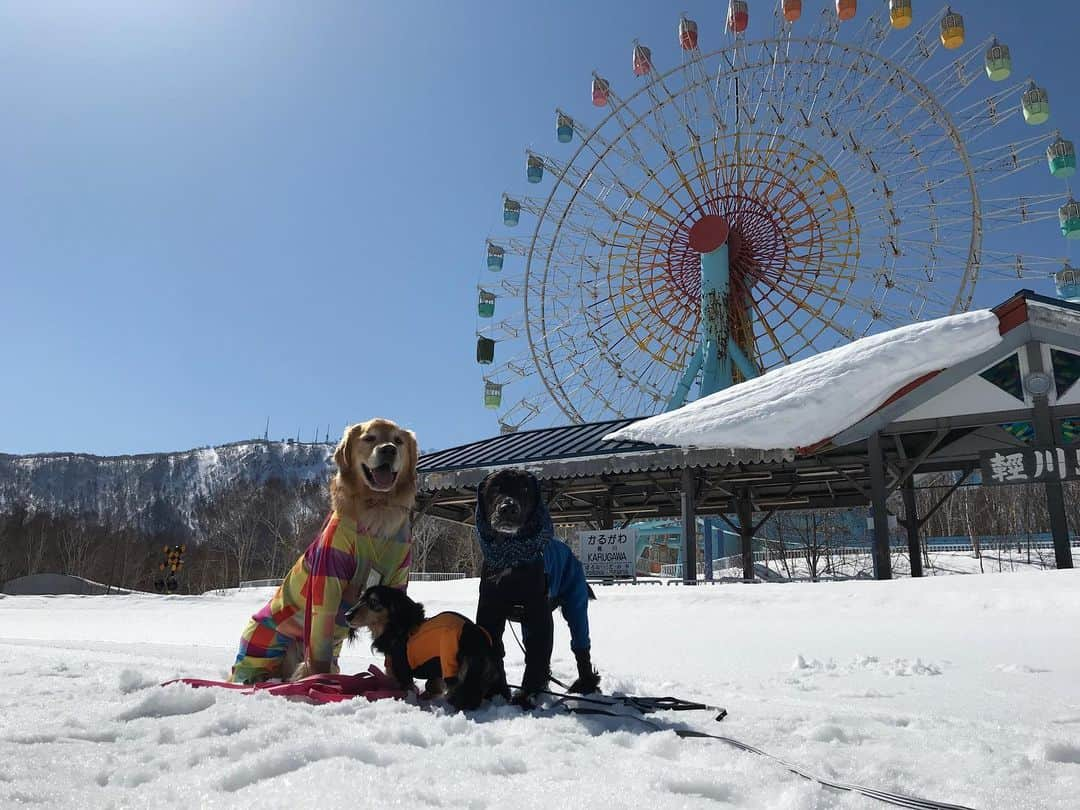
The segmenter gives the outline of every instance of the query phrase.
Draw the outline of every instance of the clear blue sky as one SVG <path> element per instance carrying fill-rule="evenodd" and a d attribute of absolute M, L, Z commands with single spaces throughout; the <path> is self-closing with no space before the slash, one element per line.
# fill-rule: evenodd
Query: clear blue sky
<path fill-rule="evenodd" d="M 495 433 L 494 418 L 481 405 L 479 372 L 474 360 L 475 293 L 485 236 L 499 232 L 501 192 L 524 188 L 524 148 L 550 149 L 555 106 L 587 116 L 589 73 L 629 74 L 630 42 L 636 36 L 674 60 L 674 28 L 681 10 L 700 22 L 703 39 L 719 40 L 725 3 L 688 1 L 680 5 L 632 0 L 504 2 L 222 2 L 218 0 L 101 0 L 93 2 L 0 2 L 0 374 L 0 452 L 80 451 L 107 454 L 182 449 L 261 435 L 268 416 L 271 437 L 339 435 L 344 423 L 383 414 L 417 430 L 423 448 L 446 447 Z M 973 40 L 994 32 L 1009 42 L 1019 66 L 1049 88 L 1057 125 L 1079 143 L 1076 6 L 1063 1 L 960 0 Z M 990 306 L 1013 292 L 999 284 L 979 293 L 975 303 Z M 751 34 L 766 34 L 766 13 L 757 13 Z M 1064 256 L 1057 245 L 1025 251 Z M 771 16 L 772 1 L 750 3 Z M 940 5 L 916 0 L 929 13 Z"/>

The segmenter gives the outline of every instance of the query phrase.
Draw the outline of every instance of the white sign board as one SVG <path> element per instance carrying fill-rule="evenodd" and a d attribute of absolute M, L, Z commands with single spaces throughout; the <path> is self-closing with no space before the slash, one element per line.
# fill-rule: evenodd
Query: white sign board
<path fill-rule="evenodd" d="M 637 536 L 637 528 L 617 529 L 579 532 L 579 558 L 583 565 L 587 577 L 636 576 Z"/>

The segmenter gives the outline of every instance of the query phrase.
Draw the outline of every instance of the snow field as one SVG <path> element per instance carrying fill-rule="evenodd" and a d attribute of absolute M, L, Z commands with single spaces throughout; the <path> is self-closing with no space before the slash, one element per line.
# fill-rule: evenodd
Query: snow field
<path fill-rule="evenodd" d="M 0 603 L 0 771 L 0 807 L 402 807 L 529 808 L 596 807 L 813 809 L 882 807 L 869 799 L 825 789 L 789 773 L 776 763 L 709 740 L 684 740 L 628 720 L 555 714 L 525 715 L 510 706 L 490 707 L 468 716 L 391 701 L 313 706 L 272 697 L 157 684 L 178 676 L 224 678 L 244 621 L 270 594 L 264 589 L 195 597 L 5 597 Z M 600 588 L 590 611 L 595 658 L 607 690 L 683 697 L 726 706 L 731 715 L 718 725 L 707 712 L 651 715 L 663 727 L 686 726 L 739 739 L 827 778 L 983 808 L 1074 808 L 1080 805 L 1080 579 L 1074 570 L 873 582 Z M 452 609 L 473 613 L 477 580 L 412 584 L 410 591 L 432 613 Z M 574 672 L 565 625 L 557 614 L 554 672 L 565 679 Z M 363 642 L 347 649 L 343 670 L 359 671 L 378 661 Z M 521 671 L 521 653 L 507 633 L 511 679 Z"/>

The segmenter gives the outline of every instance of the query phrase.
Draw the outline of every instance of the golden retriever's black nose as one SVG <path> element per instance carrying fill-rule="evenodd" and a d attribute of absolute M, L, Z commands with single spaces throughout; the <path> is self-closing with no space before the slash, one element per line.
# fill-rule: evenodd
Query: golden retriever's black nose
<path fill-rule="evenodd" d="M 379 459 L 387 463 L 391 462 L 396 458 L 397 452 L 396 446 L 392 444 L 384 444 L 377 449 L 377 455 Z"/>

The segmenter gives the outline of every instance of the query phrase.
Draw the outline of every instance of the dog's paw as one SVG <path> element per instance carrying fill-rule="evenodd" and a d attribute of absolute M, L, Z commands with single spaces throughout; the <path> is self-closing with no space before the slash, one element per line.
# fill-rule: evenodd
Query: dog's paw
<path fill-rule="evenodd" d="M 517 690 L 509 702 L 525 711 L 530 711 L 537 708 L 536 698 L 535 694 L 531 694 L 522 690 Z"/>
<path fill-rule="evenodd" d="M 589 675 L 580 677 L 572 683 L 568 690 L 568 692 L 585 695 L 599 692 L 600 674 L 595 670 Z"/>
<path fill-rule="evenodd" d="M 309 676 L 311 672 L 307 662 L 302 662 L 297 667 L 289 678 L 290 682 L 298 681 Z"/>

